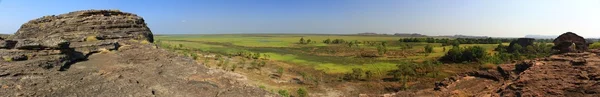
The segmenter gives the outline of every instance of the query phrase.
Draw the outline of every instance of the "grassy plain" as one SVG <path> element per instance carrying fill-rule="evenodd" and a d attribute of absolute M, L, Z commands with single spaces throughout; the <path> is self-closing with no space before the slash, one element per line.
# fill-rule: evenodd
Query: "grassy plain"
<path fill-rule="evenodd" d="M 248 52 L 259 53 L 268 55 L 270 60 L 281 61 L 301 65 L 310 66 L 318 70 L 322 70 L 327 73 L 341 73 L 350 72 L 352 68 L 361 68 L 365 70 L 377 71 L 379 75 L 390 70 L 396 69 L 395 65 L 399 62 L 410 61 L 434 60 L 444 55 L 446 50 L 450 49 L 452 46 L 442 46 L 438 43 L 403 43 L 413 45 L 411 49 L 401 49 L 397 40 L 404 37 L 386 36 L 367 36 L 345 35 L 305 35 L 277 34 L 225 34 L 221 35 L 165 35 L 157 36 L 156 39 L 164 43 L 176 46 L 180 44 L 184 47 L 191 48 L 206 52 L 210 52 L 224 54 L 231 54 L 239 52 Z M 343 39 L 347 41 L 387 41 L 389 45 L 387 49 L 391 51 L 395 50 L 407 52 L 405 56 L 398 58 L 394 57 L 374 58 L 364 58 L 348 55 L 337 56 L 335 55 L 323 55 L 306 49 L 311 49 L 329 47 L 338 48 L 348 48 L 350 47 L 333 44 L 326 44 L 321 42 L 327 39 Z M 463 44 L 462 47 L 469 46 L 482 46 L 492 53 L 497 44 Z M 368 46 L 360 43 L 359 47 L 349 48 L 354 49 L 349 51 L 359 51 L 358 49 L 374 50 L 375 46 Z M 434 53 L 420 53 L 425 45 L 434 45 Z M 317 42 L 308 44 L 298 44 L 300 38 Z"/>
<path fill-rule="evenodd" d="M 451 46 L 443 46 L 439 43 L 410 43 L 400 42 L 397 40 L 407 37 L 389 36 L 369 36 L 347 35 L 317 35 L 271 34 L 219 34 L 215 35 L 161 35 L 155 36 L 156 43 L 165 48 L 185 49 L 186 50 L 174 50 L 184 54 L 191 52 L 201 52 L 208 55 L 213 54 L 217 54 L 223 56 L 229 56 L 229 59 L 214 58 L 215 61 L 201 58 L 197 60 L 206 64 L 204 65 L 221 68 L 239 68 L 248 67 L 249 63 L 254 64 L 258 62 L 267 62 L 269 69 L 259 69 L 262 73 L 256 73 L 256 71 L 241 69 L 237 69 L 236 71 L 251 77 L 255 77 L 256 83 L 263 87 L 268 88 L 264 90 L 285 89 L 291 91 L 298 88 L 309 87 L 309 91 L 326 91 L 331 92 L 329 88 L 334 87 L 340 87 L 333 90 L 345 90 L 341 87 L 353 86 L 361 91 L 369 91 L 383 93 L 390 87 L 400 87 L 398 82 L 389 82 L 380 80 L 391 77 L 387 73 L 392 70 L 397 70 L 396 64 L 405 63 L 419 63 L 425 61 L 434 61 L 445 54 L 447 50 L 451 49 Z M 415 88 L 422 86 L 431 86 L 429 82 L 446 77 L 455 73 L 463 72 L 476 65 L 450 65 L 446 64 L 439 67 L 444 69 L 434 77 L 424 77 L 412 80 L 411 84 L 415 84 Z M 373 73 L 373 78 L 367 80 L 373 81 L 367 81 L 348 83 L 337 83 L 341 76 L 348 73 L 351 73 L 353 68 L 359 68 L 365 71 L 369 71 Z M 311 85 L 287 84 L 278 83 L 268 79 L 271 73 L 277 72 L 279 68 L 284 69 L 283 78 L 278 80 L 300 78 L 305 81 L 314 80 L 315 82 Z M 377 45 L 369 44 L 365 42 L 386 42 L 386 53 L 381 54 L 377 57 L 361 57 L 361 53 L 378 53 Z M 346 44 L 327 44 L 322 42 L 327 39 L 342 39 L 346 41 L 361 42 L 357 45 L 349 46 Z M 477 46 L 483 47 L 490 53 L 494 53 L 493 49 L 498 45 L 496 44 L 461 44 L 460 47 Z M 239 56 L 232 56 L 241 52 L 248 54 L 260 54 L 260 60 L 252 59 L 246 59 Z M 424 48 L 427 44 L 433 46 L 433 53 L 424 53 Z M 316 41 L 306 44 L 299 44 L 300 37 L 307 40 Z M 327 83 L 327 87 L 316 88 L 319 83 Z M 263 71 L 268 71 L 265 75 Z M 229 61 L 234 59 L 238 61 Z"/>

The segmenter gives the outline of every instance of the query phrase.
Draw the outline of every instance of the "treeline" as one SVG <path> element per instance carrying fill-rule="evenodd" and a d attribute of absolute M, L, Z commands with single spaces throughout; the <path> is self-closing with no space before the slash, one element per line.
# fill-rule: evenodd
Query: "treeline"
<path fill-rule="evenodd" d="M 497 38 L 457 38 L 452 40 L 447 38 L 433 38 L 429 37 L 431 38 L 405 38 L 398 40 L 401 42 L 419 42 L 436 43 L 440 43 L 449 45 L 458 43 L 459 44 L 495 44 L 500 43 L 513 41 L 515 39 L 507 39 L 501 38 L 503 39 Z"/>
<path fill-rule="evenodd" d="M 451 63 L 470 62 L 493 63 L 499 64 L 515 60 L 531 59 L 532 58 L 543 57 L 551 55 L 552 52 L 551 45 L 544 43 L 537 43 L 523 47 L 516 43 L 511 46 L 506 46 L 500 43 L 499 43 L 497 47 L 493 50 L 498 53 L 492 54 L 488 53 L 485 48 L 478 46 L 466 47 L 462 47 L 455 46 L 451 49 L 443 56 L 439 60 L 443 62 Z"/>

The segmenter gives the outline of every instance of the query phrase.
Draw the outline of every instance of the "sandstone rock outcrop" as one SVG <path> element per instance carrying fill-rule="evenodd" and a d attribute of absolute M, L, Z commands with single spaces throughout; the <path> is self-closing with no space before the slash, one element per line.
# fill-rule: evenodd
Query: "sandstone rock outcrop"
<path fill-rule="evenodd" d="M 256 87 L 247 85 L 245 77 L 238 74 L 207 68 L 193 60 L 156 47 L 152 42 L 154 37 L 142 19 L 134 14 L 111 10 L 83 10 L 55 16 L 46 16 L 26 23 L 13 35 L 0 39 L 0 81 L 0 96 L 107 96 L 111 97 L 132 96 L 179 96 L 183 97 L 198 96 L 204 97 L 213 96 L 233 97 L 250 96 L 277 96 Z"/>
<path fill-rule="evenodd" d="M 560 51 L 560 53 L 573 52 L 582 52 L 587 50 L 589 45 L 584 38 L 574 33 L 570 32 L 567 32 L 557 37 L 553 42 L 555 46 L 552 48 Z"/>

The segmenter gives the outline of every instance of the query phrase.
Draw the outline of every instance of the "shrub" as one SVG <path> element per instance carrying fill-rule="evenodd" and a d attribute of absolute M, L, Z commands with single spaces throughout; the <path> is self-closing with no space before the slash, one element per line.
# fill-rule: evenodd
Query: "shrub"
<path fill-rule="evenodd" d="M 297 93 L 298 97 L 308 97 L 308 91 L 304 88 L 299 88 L 297 91 Z"/>
<path fill-rule="evenodd" d="M 432 53 L 433 51 L 433 46 L 429 45 L 426 45 L 424 48 L 425 53 Z"/>
<path fill-rule="evenodd" d="M 279 94 L 284 97 L 290 97 L 290 95 L 287 90 L 278 90 L 278 94 Z"/>
<path fill-rule="evenodd" d="M 588 47 L 591 49 L 596 49 L 600 48 L 600 42 L 596 42 L 592 44 Z"/>
<path fill-rule="evenodd" d="M 351 73 L 348 73 L 344 74 L 343 79 L 346 80 L 357 80 L 361 78 L 363 73 L 363 70 L 359 68 L 353 68 Z"/>
<path fill-rule="evenodd" d="M 477 46 L 461 48 L 456 46 L 451 49 L 443 56 L 439 59 L 442 61 L 449 62 L 461 63 L 459 62 L 470 62 L 479 61 L 481 60 L 487 56 L 487 52 L 486 51 L 483 47 Z"/>

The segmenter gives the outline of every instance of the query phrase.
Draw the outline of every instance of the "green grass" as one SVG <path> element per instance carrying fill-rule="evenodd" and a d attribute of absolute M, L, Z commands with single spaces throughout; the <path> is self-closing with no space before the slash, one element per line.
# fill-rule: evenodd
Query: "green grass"
<path fill-rule="evenodd" d="M 321 70 L 327 73 L 336 74 L 350 72 L 352 68 L 359 68 L 372 71 L 378 74 L 383 74 L 388 71 L 396 69 L 395 65 L 400 62 L 415 61 L 434 60 L 444 55 L 445 54 L 444 47 L 448 50 L 452 48 L 451 46 L 446 46 L 442 47 L 440 43 L 400 43 L 396 41 L 404 37 L 382 36 L 358 36 L 336 35 L 282 35 L 252 34 L 248 35 L 238 34 L 225 34 L 223 35 L 167 35 L 155 36 L 156 40 L 160 40 L 163 45 L 178 46 L 179 44 L 183 45 L 183 48 L 223 54 L 231 54 L 239 52 L 250 52 L 270 55 L 269 59 L 304 66 L 312 67 L 317 70 Z M 425 45 L 430 45 L 434 46 L 434 52 L 429 54 L 421 53 L 416 53 L 416 55 L 403 58 L 356 58 L 351 56 L 347 57 L 341 56 L 326 56 L 310 54 L 306 53 L 306 47 L 318 47 L 331 46 L 320 42 L 326 39 L 343 39 L 347 41 L 352 41 L 356 40 L 361 41 L 388 41 L 388 49 L 393 50 L 407 50 L 410 52 L 415 52 L 422 51 Z M 461 44 L 461 47 L 474 46 L 481 46 L 489 50 L 487 51 L 492 53 L 497 44 Z M 298 40 L 303 37 L 306 40 L 310 39 L 318 42 L 306 45 L 296 44 Z M 377 47 L 361 44 L 360 49 L 375 49 Z M 409 44 L 415 46 L 411 49 L 401 49 L 400 45 Z"/>

